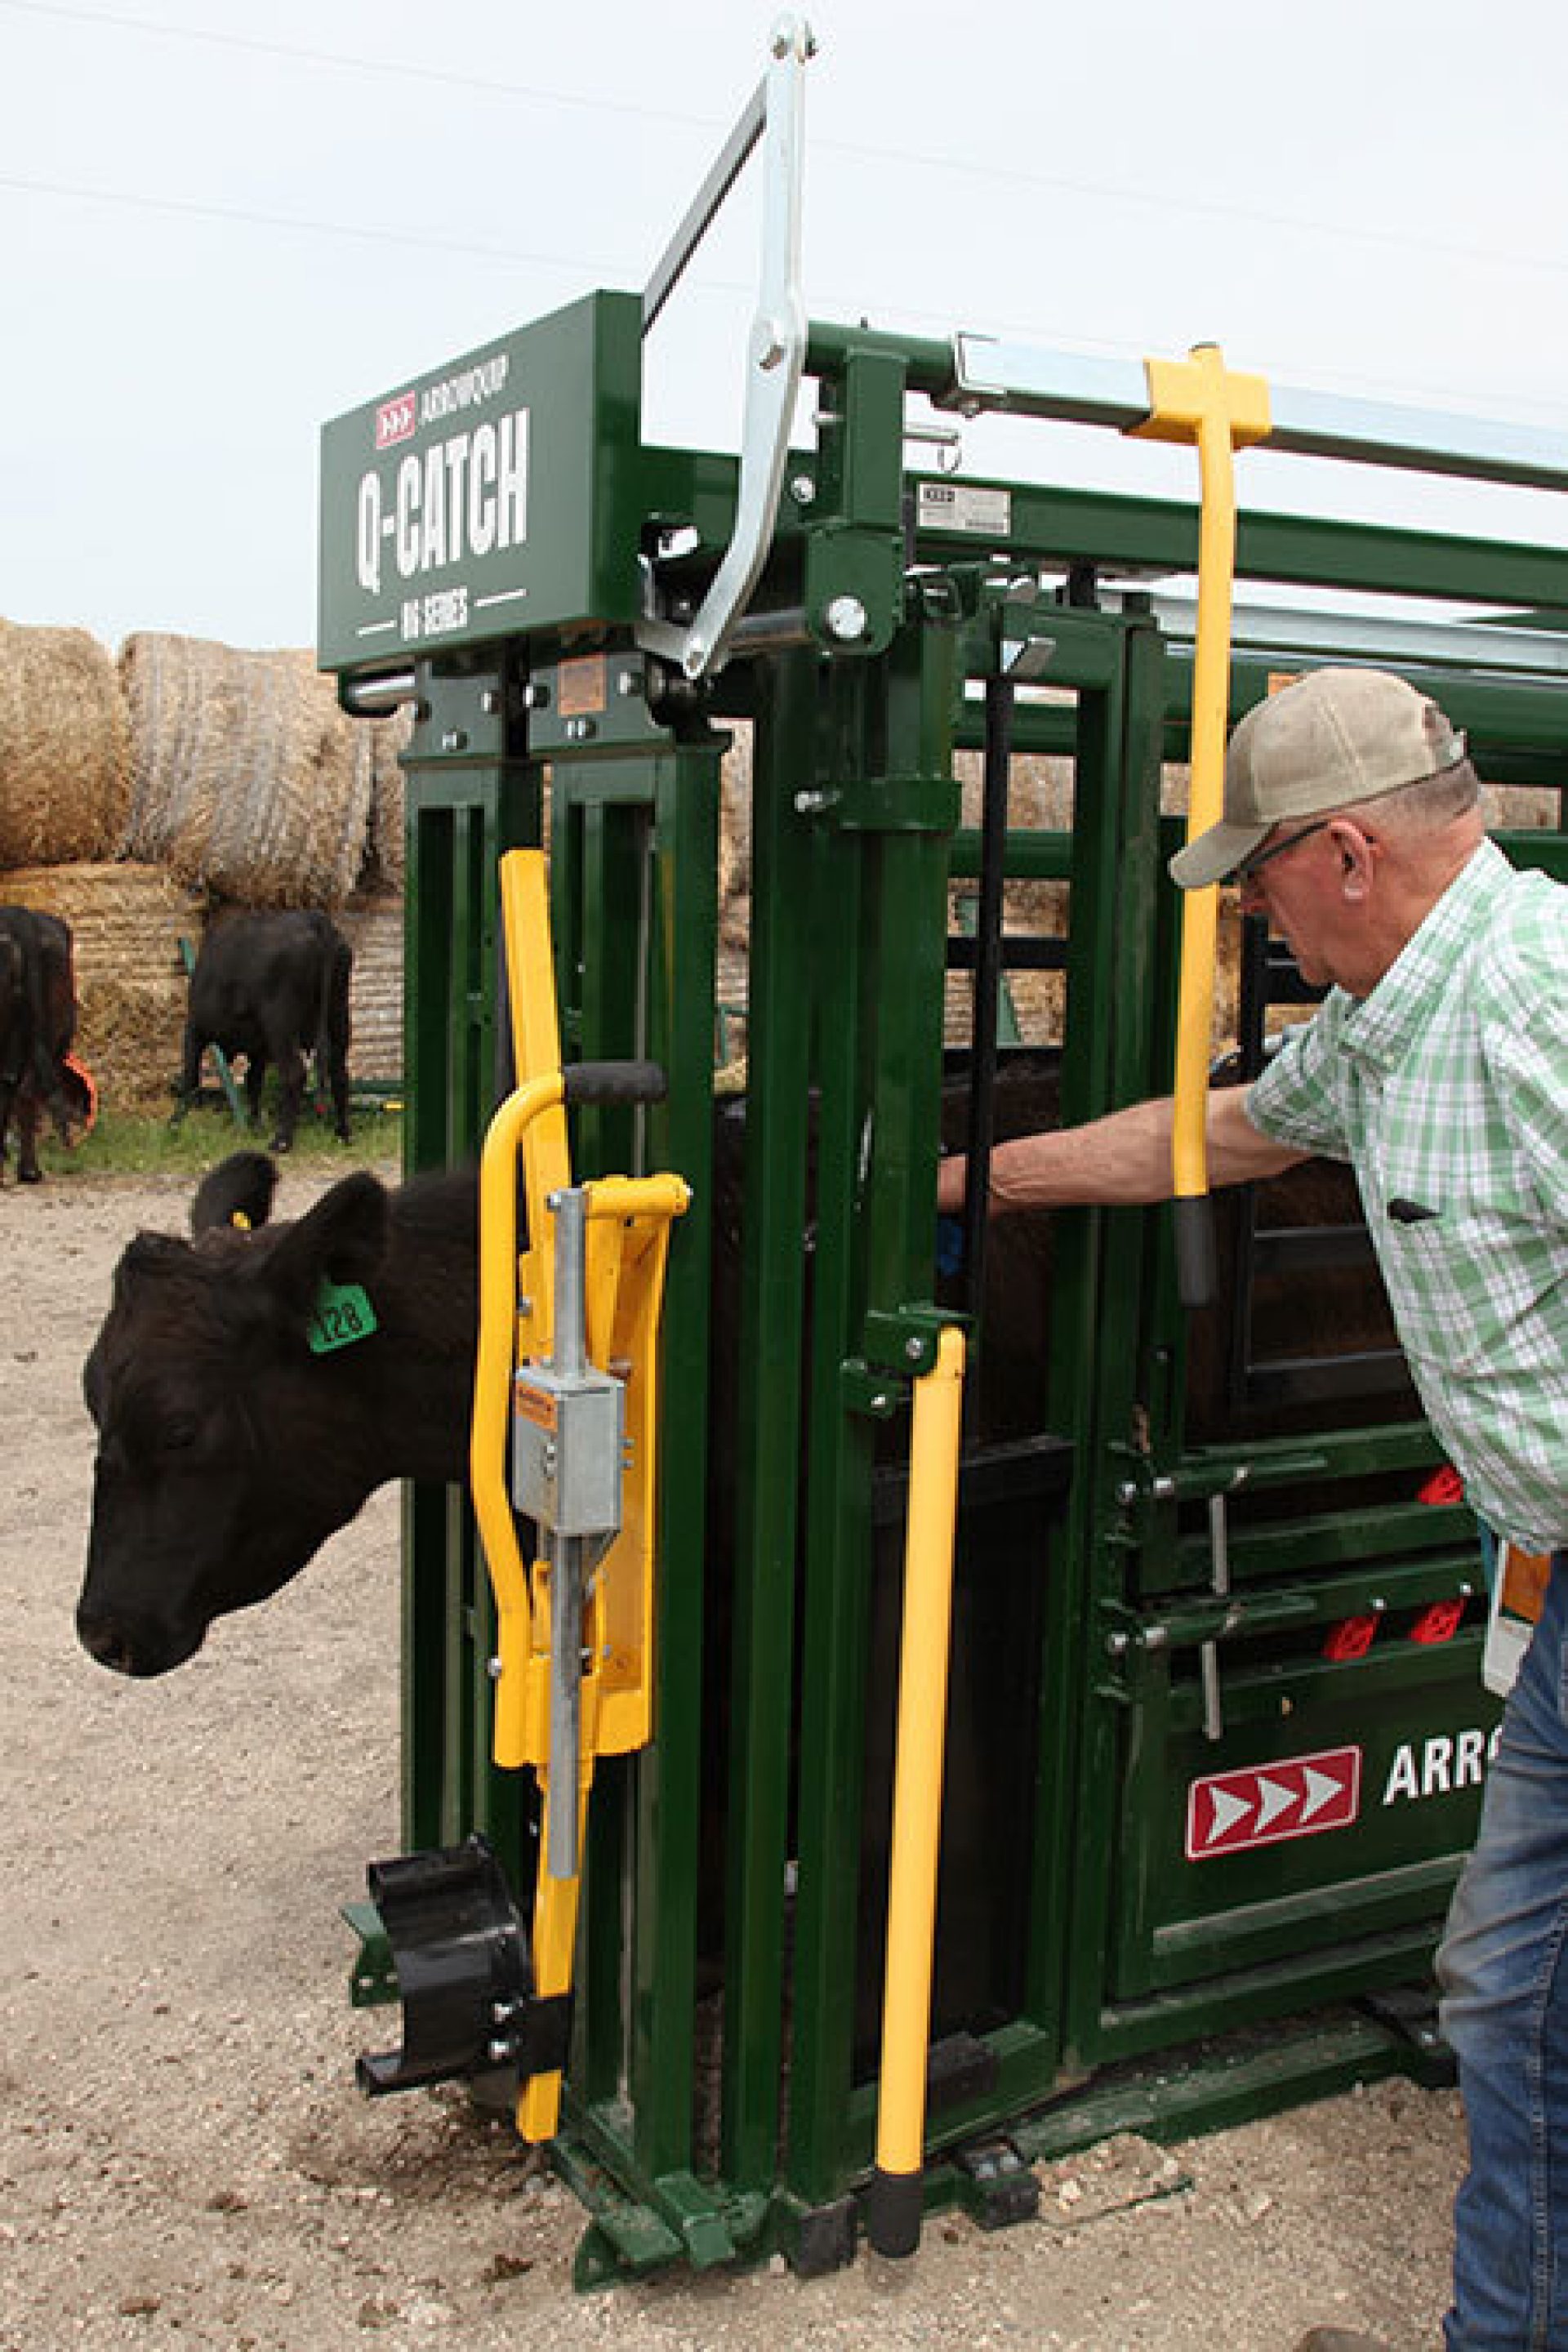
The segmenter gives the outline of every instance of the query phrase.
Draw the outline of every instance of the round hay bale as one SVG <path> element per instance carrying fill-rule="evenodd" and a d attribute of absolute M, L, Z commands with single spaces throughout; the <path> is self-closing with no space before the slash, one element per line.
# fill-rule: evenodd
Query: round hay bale
<path fill-rule="evenodd" d="M 207 640 L 142 632 L 126 640 L 119 663 L 131 721 L 134 767 L 127 845 L 132 857 L 165 864 L 178 880 L 253 907 L 342 907 L 364 863 L 374 769 L 352 722 L 338 708 L 332 681 L 318 673 L 309 650 L 246 652 Z"/>
<path fill-rule="evenodd" d="M 116 671 L 108 651 L 86 631 L 78 628 L 30 627 L 0 621 L 0 867 L 51 865 L 112 857 L 122 846 L 130 804 L 132 761 L 129 719 Z"/>
<path fill-rule="evenodd" d="M 171 1086 L 179 1070 L 188 987 L 178 942 L 200 943 L 205 910 L 201 897 L 177 885 L 160 866 L 122 862 L 89 862 L 0 873 L 0 899 L 62 916 L 72 931 L 79 1014 L 76 1050 L 94 1076 L 105 1110 L 144 1114 L 172 1109 Z"/>

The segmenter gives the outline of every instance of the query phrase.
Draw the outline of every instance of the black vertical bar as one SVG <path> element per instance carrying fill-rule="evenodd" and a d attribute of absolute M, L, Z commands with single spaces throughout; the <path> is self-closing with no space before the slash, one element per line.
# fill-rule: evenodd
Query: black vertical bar
<path fill-rule="evenodd" d="M 972 1061 L 967 1133 L 964 1224 L 964 1299 L 968 1311 L 978 1318 L 983 1299 L 990 1156 L 993 1134 L 1003 916 L 1003 893 L 1014 698 L 1011 681 L 994 675 L 985 682 L 981 849 L 971 1024 Z"/>

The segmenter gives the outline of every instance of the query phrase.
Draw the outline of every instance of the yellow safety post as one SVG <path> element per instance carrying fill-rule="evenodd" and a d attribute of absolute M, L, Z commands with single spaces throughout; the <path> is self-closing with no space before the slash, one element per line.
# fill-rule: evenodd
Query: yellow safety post
<path fill-rule="evenodd" d="M 1185 362 L 1145 361 L 1151 413 L 1129 431 L 1143 438 L 1197 444 L 1201 493 L 1197 616 L 1192 695 L 1191 774 L 1187 831 L 1189 841 L 1218 821 L 1222 812 L 1236 540 L 1235 449 L 1264 440 L 1271 430 L 1268 387 L 1262 377 L 1226 371 L 1217 345 L 1199 344 Z M 1217 937 L 1218 891 L 1216 886 L 1184 893 L 1173 1137 L 1173 1173 L 1177 1209 L 1178 1266 L 1183 1304 L 1198 1307 L 1212 1298 L 1215 1282 L 1212 1229 L 1204 1209 L 1194 1215 L 1184 1204 L 1205 1200 L 1207 1191 L 1205 1125 Z"/>
<path fill-rule="evenodd" d="M 965 1349 L 962 1331 L 950 1324 L 940 1334 L 934 1365 L 914 1386 L 880 2066 L 875 2168 L 866 2204 L 868 2232 L 874 2250 L 886 2256 L 906 2256 L 918 2247 L 921 2220 L 923 2140 L 944 1751 L 952 1573 Z"/>
<path fill-rule="evenodd" d="M 517 1088 L 493 1117 L 481 1153 L 479 1326 L 469 1464 L 474 1508 L 497 1605 L 498 1633 L 492 1750 L 499 1766 L 534 1769 L 544 1801 L 542 1848 L 531 1942 L 534 1997 L 543 2002 L 570 1991 L 579 1898 L 578 1875 L 555 1876 L 550 1843 L 551 1708 L 553 1596 L 548 1559 L 524 1566 L 507 1475 L 518 1366 L 546 1361 L 552 1353 L 555 1244 L 551 1196 L 572 1186 L 564 1106 L 585 1094 L 582 1080 L 626 1077 L 626 1065 L 562 1071 L 543 855 L 515 851 L 500 863 Z M 575 1772 L 578 1852 L 596 1757 L 642 1747 L 652 1734 L 655 1484 L 658 1399 L 658 1335 L 671 1221 L 688 1207 L 690 1191 L 679 1175 L 600 1178 L 584 1188 L 586 1357 L 623 1382 L 624 1413 L 619 1525 L 587 1580 L 580 1633 L 558 1629 L 584 1653 Z M 551 2138 L 558 2125 L 562 2077 L 557 2070 L 527 2077 L 517 2099 L 518 2129 L 530 2141 Z M 520 1258 L 516 1224 L 521 1160 L 529 1244 Z"/>

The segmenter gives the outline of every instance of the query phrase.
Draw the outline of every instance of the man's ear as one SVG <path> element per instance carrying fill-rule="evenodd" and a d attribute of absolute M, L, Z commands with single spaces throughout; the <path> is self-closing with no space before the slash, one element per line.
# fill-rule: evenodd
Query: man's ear
<path fill-rule="evenodd" d="M 1341 885 L 1344 898 L 1354 904 L 1365 901 L 1374 879 L 1377 843 L 1351 819 L 1335 819 L 1329 829 L 1341 866 Z"/>
<path fill-rule="evenodd" d="M 323 1280 L 369 1286 L 385 1257 L 390 1230 L 390 1205 L 384 1186 L 366 1171 L 341 1179 L 300 1221 L 276 1229 L 276 1240 L 265 1250 L 258 1247 L 254 1261 L 247 1251 L 243 1277 L 283 1320 L 301 1329 L 313 1310 Z"/>

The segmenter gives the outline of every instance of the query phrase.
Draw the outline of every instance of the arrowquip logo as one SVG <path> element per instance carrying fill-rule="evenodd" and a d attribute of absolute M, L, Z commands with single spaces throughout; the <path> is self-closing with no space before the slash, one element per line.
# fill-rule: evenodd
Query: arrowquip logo
<path fill-rule="evenodd" d="M 1349 1827 L 1358 1816 L 1363 1751 L 1357 1747 L 1346 1747 L 1198 1779 L 1189 1788 L 1185 1851 L 1191 1861 Z"/>
<path fill-rule="evenodd" d="M 416 412 L 414 393 L 408 392 L 383 402 L 375 412 L 374 445 L 377 451 L 382 451 L 413 436 L 416 426 Z"/>

